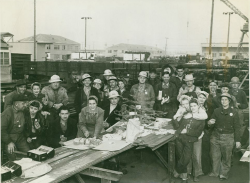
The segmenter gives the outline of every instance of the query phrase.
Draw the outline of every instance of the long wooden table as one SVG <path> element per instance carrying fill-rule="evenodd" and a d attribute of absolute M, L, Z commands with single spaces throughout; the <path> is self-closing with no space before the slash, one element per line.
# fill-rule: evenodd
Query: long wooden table
<path fill-rule="evenodd" d="M 14 177 L 10 180 L 4 183 L 10 182 L 17 183 L 39 183 L 37 182 L 46 183 L 52 183 L 61 181 L 78 174 L 89 168 L 93 165 L 97 164 L 105 160 L 115 156 L 121 153 L 134 147 L 134 144 L 131 144 L 118 151 L 113 152 L 92 150 L 92 149 L 82 151 L 80 150 L 69 149 L 64 147 L 61 147 L 57 149 L 54 157 L 43 162 L 43 163 L 47 163 L 53 168 L 50 172 L 42 176 L 34 178 L 29 179 L 25 179 L 18 177 Z M 160 135 L 150 134 L 146 136 L 139 138 L 142 142 L 148 142 L 145 144 L 137 144 L 137 146 L 143 146 L 151 148 L 156 154 L 168 169 L 170 173 L 171 178 L 172 169 L 169 163 L 170 162 L 174 162 L 174 156 L 173 152 L 174 146 L 170 145 L 168 156 L 169 162 L 166 162 L 158 151 L 157 149 L 163 145 L 167 143 L 172 144 L 173 135 Z M 80 176 L 77 177 L 80 179 Z"/>

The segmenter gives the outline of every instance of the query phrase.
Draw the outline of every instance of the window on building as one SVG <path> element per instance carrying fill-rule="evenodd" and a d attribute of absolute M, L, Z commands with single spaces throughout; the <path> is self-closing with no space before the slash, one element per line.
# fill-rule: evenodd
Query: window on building
<path fill-rule="evenodd" d="M 224 56 L 227 54 L 223 53 L 223 57 Z"/>
<path fill-rule="evenodd" d="M 66 46 L 64 45 L 62 45 L 62 50 L 66 50 Z"/>
<path fill-rule="evenodd" d="M 159 52 L 162 53 L 162 51 Z"/>
<path fill-rule="evenodd" d="M 9 52 L 1 52 L 1 65 L 9 65 Z"/>
<path fill-rule="evenodd" d="M 220 53 L 219 52 L 219 56 L 222 56 L 224 54 Z"/>
<path fill-rule="evenodd" d="M 54 60 L 60 60 L 60 55 L 58 54 L 54 54 Z"/>
<path fill-rule="evenodd" d="M 78 51 L 78 46 L 75 46 L 75 51 Z"/>
<path fill-rule="evenodd" d="M 112 53 L 112 50 L 108 50 L 108 53 Z"/>
<path fill-rule="evenodd" d="M 212 53 L 212 56 L 215 57 L 217 56 L 217 53 Z"/>
<path fill-rule="evenodd" d="M 114 53 L 117 53 L 117 50 L 114 50 Z"/>
<path fill-rule="evenodd" d="M 54 50 L 60 50 L 60 45 L 54 45 Z"/>
<path fill-rule="evenodd" d="M 68 45 L 68 50 L 72 50 L 72 46 L 70 45 Z"/>
<path fill-rule="evenodd" d="M 51 48 L 50 44 L 47 44 L 46 47 L 47 50 L 50 50 Z"/>

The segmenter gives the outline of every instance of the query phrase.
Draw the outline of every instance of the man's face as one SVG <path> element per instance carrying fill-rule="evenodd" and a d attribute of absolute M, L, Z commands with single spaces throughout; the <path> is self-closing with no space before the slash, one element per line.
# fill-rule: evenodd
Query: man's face
<path fill-rule="evenodd" d="M 144 84 L 146 81 L 146 77 L 140 76 L 138 78 L 140 84 Z"/>
<path fill-rule="evenodd" d="M 238 89 L 239 85 L 238 83 L 232 83 L 231 85 L 233 89 Z"/>
<path fill-rule="evenodd" d="M 69 117 L 69 111 L 67 110 L 61 110 L 59 114 L 60 118 L 64 121 L 67 121 Z"/>
<path fill-rule="evenodd" d="M 182 69 L 177 69 L 177 74 L 180 78 L 181 77 L 184 75 L 184 70 Z"/>
<path fill-rule="evenodd" d="M 119 100 L 119 97 L 114 97 L 110 99 L 110 103 L 113 105 L 117 105 Z"/>
<path fill-rule="evenodd" d="M 16 106 L 18 110 L 23 111 L 27 106 L 27 102 L 25 101 L 17 101 L 15 102 L 15 106 Z"/>
<path fill-rule="evenodd" d="M 217 89 L 217 85 L 215 83 L 211 83 L 210 82 L 209 89 L 211 93 L 215 93 Z"/>
<path fill-rule="evenodd" d="M 60 86 L 60 82 L 54 82 L 50 84 L 52 85 L 51 86 L 53 90 L 57 90 Z"/>
<path fill-rule="evenodd" d="M 99 83 L 95 83 L 94 82 L 93 87 L 99 90 L 101 88 L 101 84 Z"/>
<path fill-rule="evenodd" d="M 40 92 L 40 87 L 36 85 L 34 86 L 33 86 L 32 90 L 33 94 L 38 95 Z"/>
<path fill-rule="evenodd" d="M 186 83 L 188 87 L 192 87 L 194 82 L 194 80 L 188 80 L 190 81 L 186 81 Z"/>
<path fill-rule="evenodd" d="M 109 83 L 111 88 L 115 88 L 117 86 L 117 82 L 114 80 L 110 80 Z"/>
<path fill-rule="evenodd" d="M 227 93 L 229 92 L 229 88 L 227 87 L 223 87 L 222 86 L 221 91 L 222 94 Z"/>
<path fill-rule="evenodd" d="M 30 114 L 31 114 L 35 115 L 38 111 L 39 109 L 37 107 L 31 106 L 29 108 Z"/>
<path fill-rule="evenodd" d="M 223 107 L 225 107 L 229 106 L 230 101 L 229 100 L 227 97 L 222 97 L 221 99 L 221 103 Z"/>
<path fill-rule="evenodd" d="M 182 107 L 186 109 L 188 112 L 189 108 L 189 101 L 187 100 L 182 100 L 181 103 Z"/>
<path fill-rule="evenodd" d="M 149 75 L 151 79 L 157 78 L 156 77 L 156 73 L 152 72 L 151 71 Z"/>
<path fill-rule="evenodd" d="M 108 80 L 110 76 L 111 75 L 106 75 L 104 76 L 106 80 Z"/>
<path fill-rule="evenodd" d="M 165 83 L 169 83 L 170 78 L 169 74 L 164 74 L 162 77 L 162 78 L 164 82 Z"/>
<path fill-rule="evenodd" d="M 22 85 L 17 87 L 17 91 L 18 93 L 23 94 L 26 90 L 26 85 Z"/>
<path fill-rule="evenodd" d="M 171 73 L 171 69 L 168 67 L 164 69 L 164 72 L 168 72 Z"/>
<path fill-rule="evenodd" d="M 89 87 L 91 83 L 91 79 L 89 78 L 87 78 L 83 80 L 83 82 L 84 86 Z"/>

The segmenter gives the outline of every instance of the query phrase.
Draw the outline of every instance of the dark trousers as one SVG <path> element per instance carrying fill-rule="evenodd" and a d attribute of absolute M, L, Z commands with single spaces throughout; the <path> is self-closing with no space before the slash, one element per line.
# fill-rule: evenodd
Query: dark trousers
<path fill-rule="evenodd" d="M 29 146 L 26 140 L 22 134 L 10 134 L 10 136 L 12 140 L 12 141 L 15 145 L 15 150 L 20 151 L 25 153 L 30 150 L 29 147 Z M 4 144 L 4 150 L 8 157 L 9 161 L 14 161 L 16 160 L 16 156 L 15 153 L 10 154 L 8 151 L 8 144 Z"/>
<path fill-rule="evenodd" d="M 182 173 L 187 173 L 187 166 L 189 163 L 191 159 L 193 151 L 193 142 L 189 142 L 186 135 L 184 135 L 180 134 L 180 135 L 176 140 L 176 149 L 177 161 L 176 170 L 179 174 Z"/>
<path fill-rule="evenodd" d="M 210 173 L 212 169 L 212 165 L 210 151 L 210 138 L 211 132 L 207 130 L 204 130 L 204 135 L 202 139 L 202 169 L 204 174 L 206 174 Z"/>

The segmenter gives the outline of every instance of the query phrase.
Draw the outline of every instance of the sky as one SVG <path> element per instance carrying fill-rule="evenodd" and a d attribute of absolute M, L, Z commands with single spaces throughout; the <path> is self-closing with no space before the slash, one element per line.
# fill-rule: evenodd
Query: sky
<path fill-rule="evenodd" d="M 164 50 L 167 43 L 167 53 L 188 53 L 192 54 L 201 52 L 201 43 L 209 43 L 212 0 L 36 0 L 36 34 L 46 34 L 59 35 L 80 43 L 83 49 L 85 38 L 85 25 L 84 20 L 80 17 L 92 17 L 87 22 L 87 49 L 101 49 L 121 43 L 137 44 L 157 47 Z M 34 0 L 0 0 L 0 31 L 14 33 L 14 41 L 34 35 Z M 228 30 L 228 15 L 224 15 L 223 12 L 231 12 L 233 11 L 220 0 L 215 0 L 214 5 L 213 34 L 212 43 L 226 43 Z M 246 21 L 238 15 L 232 14 L 230 24 L 230 43 L 238 43 L 241 36 L 241 29 Z M 249 17 L 249 0 L 228 0 L 245 15 Z"/>

